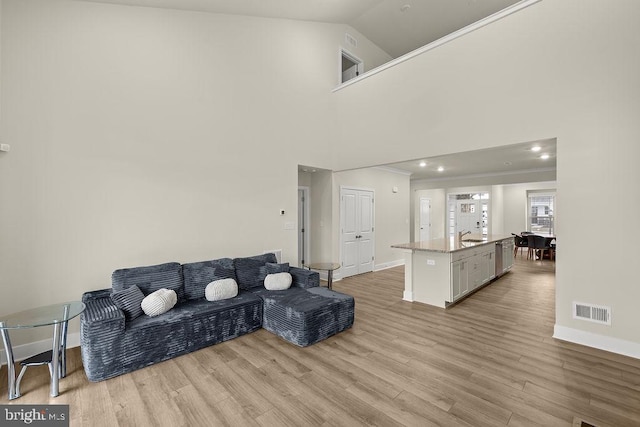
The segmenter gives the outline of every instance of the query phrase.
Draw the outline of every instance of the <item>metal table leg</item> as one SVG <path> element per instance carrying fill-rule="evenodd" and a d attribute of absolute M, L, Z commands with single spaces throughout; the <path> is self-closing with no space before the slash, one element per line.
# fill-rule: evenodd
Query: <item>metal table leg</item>
<path fill-rule="evenodd" d="M 328 289 L 332 289 L 332 282 L 333 270 L 329 269 L 328 272 L 328 278 L 327 283 Z"/>
<path fill-rule="evenodd" d="M 60 350 L 60 331 L 61 333 L 60 323 L 55 323 L 54 326 L 53 338 L 52 357 L 52 370 L 51 375 L 50 396 L 55 397 L 59 395 L 59 384 L 60 366 L 59 362 Z"/>
<path fill-rule="evenodd" d="M 64 310 L 63 321 L 54 323 L 52 354 L 52 364 L 50 394 L 51 397 L 55 397 L 59 395 L 59 378 L 66 376 L 66 336 L 67 330 L 69 305 L 65 305 Z M 65 335 L 61 337 L 62 333 Z"/>
<path fill-rule="evenodd" d="M 15 361 L 11 344 L 8 330 L 4 328 L 4 323 L 0 321 L 0 333 L 1 331 L 7 362 L 7 367 L 8 371 L 7 375 L 8 379 L 8 399 L 11 400 L 15 399 L 19 397 L 19 395 L 16 391 Z"/>

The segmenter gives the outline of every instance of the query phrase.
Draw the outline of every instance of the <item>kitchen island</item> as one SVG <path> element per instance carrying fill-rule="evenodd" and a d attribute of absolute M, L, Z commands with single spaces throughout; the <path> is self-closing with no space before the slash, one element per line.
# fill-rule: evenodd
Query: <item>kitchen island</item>
<path fill-rule="evenodd" d="M 500 235 L 479 236 L 470 235 L 462 238 L 436 239 L 425 241 L 393 245 L 392 248 L 400 249 L 404 253 L 405 263 L 405 287 L 403 300 L 420 302 L 444 308 L 460 300 L 496 279 L 510 270 L 513 264 L 514 240 L 512 236 Z"/>

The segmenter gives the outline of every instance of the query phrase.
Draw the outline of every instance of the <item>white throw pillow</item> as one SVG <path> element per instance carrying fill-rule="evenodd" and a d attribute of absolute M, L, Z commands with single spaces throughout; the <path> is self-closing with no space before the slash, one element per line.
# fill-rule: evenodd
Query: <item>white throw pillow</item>
<path fill-rule="evenodd" d="M 289 289 L 292 283 L 292 277 L 290 273 L 286 272 L 279 273 L 269 274 L 265 277 L 264 284 L 265 288 L 269 290 L 284 290 Z"/>
<path fill-rule="evenodd" d="M 151 317 L 157 316 L 166 312 L 175 306 L 177 299 L 176 291 L 163 288 L 148 295 L 142 300 L 141 307 L 145 314 Z"/>
<path fill-rule="evenodd" d="M 233 298 L 238 295 L 238 286 L 235 280 L 231 278 L 227 278 L 214 281 L 208 284 L 205 290 L 205 298 L 209 301 L 215 301 Z"/>

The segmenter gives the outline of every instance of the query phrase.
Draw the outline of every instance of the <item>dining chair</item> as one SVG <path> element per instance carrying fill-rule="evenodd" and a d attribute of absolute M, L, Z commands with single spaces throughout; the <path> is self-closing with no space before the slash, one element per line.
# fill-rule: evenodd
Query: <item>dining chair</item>
<path fill-rule="evenodd" d="M 530 234 L 527 235 L 528 243 L 528 260 L 529 258 L 533 259 L 536 251 L 541 250 L 540 260 L 544 260 L 544 252 L 549 250 L 549 254 L 551 260 L 551 248 L 547 240 L 544 236 Z"/>
<path fill-rule="evenodd" d="M 522 253 L 522 249 L 528 247 L 528 239 L 525 237 L 514 233 L 510 233 L 514 236 L 514 257 L 516 257 L 518 252 L 518 248 Z"/>

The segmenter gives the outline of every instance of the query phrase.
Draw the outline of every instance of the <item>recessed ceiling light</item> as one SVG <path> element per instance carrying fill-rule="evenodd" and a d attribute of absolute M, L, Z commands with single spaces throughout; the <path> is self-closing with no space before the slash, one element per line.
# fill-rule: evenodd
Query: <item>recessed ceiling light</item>
<path fill-rule="evenodd" d="M 407 12 L 411 7 L 411 5 L 409 4 L 403 4 L 405 5 L 401 6 L 400 10 L 403 12 Z"/>
<path fill-rule="evenodd" d="M 437 169 L 438 172 L 442 172 L 444 171 L 444 167 L 443 166 L 439 166 Z"/>
<path fill-rule="evenodd" d="M 419 164 L 420 167 L 426 167 L 427 163 L 425 161 L 421 161 Z"/>
<path fill-rule="evenodd" d="M 533 146 L 531 149 L 531 151 L 535 152 L 539 152 L 541 149 L 541 147 L 539 146 Z"/>
<path fill-rule="evenodd" d="M 505 166 L 509 166 L 513 164 L 512 163 L 511 161 L 505 161 L 504 164 Z"/>
<path fill-rule="evenodd" d="M 545 154 L 547 153 L 543 154 L 540 157 L 540 159 L 545 160 L 549 159 L 550 155 L 549 157 L 549 154 Z"/>

